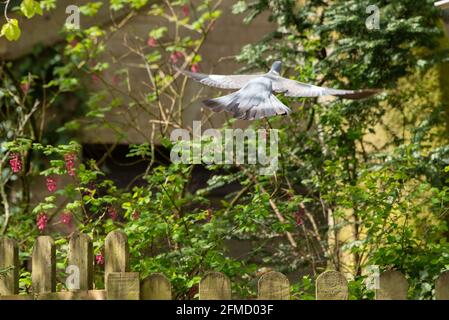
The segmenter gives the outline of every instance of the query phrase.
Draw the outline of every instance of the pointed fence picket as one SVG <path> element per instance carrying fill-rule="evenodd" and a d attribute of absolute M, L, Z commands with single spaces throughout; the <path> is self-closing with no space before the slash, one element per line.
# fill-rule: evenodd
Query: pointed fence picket
<path fill-rule="evenodd" d="M 14 240 L 4 237 L 0 237 L 0 270 L 7 272 L 0 276 L 0 300 L 103 300 L 107 299 L 114 300 L 172 300 L 172 289 L 169 279 L 161 273 L 154 273 L 141 280 L 138 272 L 129 272 L 129 248 L 126 234 L 122 231 L 118 230 L 109 233 L 105 240 L 105 290 L 93 290 L 94 267 L 92 241 L 89 236 L 82 234 L 73 234 L 69 241 L 67 256 L 68 263 L 66 285 L 67 291 L 56 292 L 56 247 L 53 239 L 49 236 L 38 236 L 35 242 L 32 253 L 32 269 L 31 273 L 32 285 L 32 293 L 27 295 L 19 294 L 19 273 L 20 267 L 18 247 Z M 348 281 L 342 273 L 336 271 L 328 270 L 319 275 L 316 280 L 316 300 L 345 300 L 349 299 Z M 398 271 L 390 270 L 380 274 L 375 291 L 375 300 L 407 300 L 408 282 L 405 276 Z M 287 277 L 281 273 L 272 271 L 262 275 L 258 282 L 258 300 L 290 300 L 290 283 Z M 199 300 L 228 300 L 232 299 L 230 278 L 219 272 L 209 272 L 202 277 L 199 284 Z M 435 283 L 435 299 L 440 300 L 449 300 L 449 270 L 441 273 Z"/>
<path fill-rule="evenodd" d="M 13 295 L 18 293 L 19 287 L 19 257 L 17 244 L 14 240 L 3 237 L 4 238 L 0 238 L 0 270 L 4 269 L 10 271 L 1 277 L 0 278 L 0 296 L 5 295 Z"/>
<path fill-rule="evenodd" d="M 78 273 L 79 279 L 78 283 L 71 283 L 70 291 L 83 290 L 89 290 L 93 289 L 93 248 L 92 241 L 88 235 L 82 234 L 75 234 L 71 236 L 69 241 L 68 260 L 68 267 L 75 270 L 73 272 Z M 70 273 L 73 270 L 69 270 Z"/>

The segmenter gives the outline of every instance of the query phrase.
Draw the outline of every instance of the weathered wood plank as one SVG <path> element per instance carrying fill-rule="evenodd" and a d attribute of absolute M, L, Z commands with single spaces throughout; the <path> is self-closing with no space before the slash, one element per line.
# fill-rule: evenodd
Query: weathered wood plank
<path fill-rule="evenodd" d="M 147 277 L 141 282 L 141 286 L 140 299 L 143 300 L 171 300 L 172 298 L 171 286 L 170 282 L 164 274 L 160 273 L 154 273 Z"/>
<path fill-rule="evenodd" d="M 203 277 L 199 284 L 199 300 L 231 300 L 231 284 L 229 278 L 223 274 L 218 272 L 210 272 Z"/>
<path fill-rule="evenodd" d="M 316 280 L 316 300 L 347 300 L 349 295 L 348 292 L 348 286 L 347 281 L 344 275 L 339 272 L 330 270 L 331 271 L 326 271 L 318 276 Z"/>
<path fill-rule="evenodd" d="M 125 233 L 121 230 L 117 230 L 109 233 L 105 240 L 105 284 L 107 290 L 107 277 L 110 272 L 125 272 L 129 271 L 129 249 L 127 237 Z"/>
<path fill-rule="evenodd" d="M 273 271 L 265 274 L 261 276 L 258 282 L 258 300 L 290 300 L 290 284 L 288 279 L 284 274 L 277 272 Z"/>
<path fill-rule="evenodd" d="M 79 290 L 77 291 L 67 291 L 50 293 L 46 293 L 36 294 L 34 298 L 36 300 L 106 300 L 106 290 Z"/>
<path fill-rule="evenodd" d="M 135 272 L 109 272 L 107 279 L 107 291 L 106 295 L 108 300 L 140 300 L 140 288 L 139 273 Z"/>
<path fill-rule="evenodd" d="M 0 269 L 7 270 L 7 273 L 1 276 L 0 277 L 0 296 L 5 295 L 13 295 L 18 293 L 19 287 L 19 268 L 20 270 L 18 248 L 16 243 L 14 240 L 4 237 L 0 237 Z"/>
<path fill-rule="evenodd" d="M 75 266 L 79 272 L 79 277 L 77 283 L 71 284 L 70 290 L 91 290 L 93 287 L 93 254 L 92 241 L 88 235 L 84 234 L 74 234 L 70 239 L 69 245 L 68 258 L 68 267 Z M 76 281 L 76 278 L 73 279 Z"/>
<path fill-rule="evenodd" d="M 436 2 L 433 4 L 443 10 L 445 9 L 449 9 L 449 0 L 441 0 Z"/>
<path fill-rule="evenodd" d="M 446 270 L 440 274 L 435 284 L 435 296 L 436 300 L 449 300 L 449 270 Z"/>
<path fill-rule="evenodd" d="M 0 296 L 0 300 L 34 300 L 34 296 L 31 294 L 27 295 L 10 295 Z"/>
<path fill-rule="evenodd" d="M 393 270 L 389 270 L 380 274 L 379 284 L 379 288 L 375 292 L 375 300 L 407 300 L 408 283 L 405 277 L 401 272 Z"/>
<path fill-rule="evenodd" d="M 56 289 L 56 254 L 54 240 L 49 236 L 39 236 L 36 240 L 34 244 L 32 256 L 32 283 L 33 293 L 54 292 Z"/>

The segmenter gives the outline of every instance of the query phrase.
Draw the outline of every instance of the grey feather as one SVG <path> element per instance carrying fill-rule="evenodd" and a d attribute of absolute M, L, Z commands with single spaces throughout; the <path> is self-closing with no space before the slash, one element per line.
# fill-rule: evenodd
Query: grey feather
<path fill-rule="evenodd" d="M 366 98 L 380 92 L 381 90 L 374 89 L 356 90 L 343 90 L 317 86 L 308 84 L 293 80 L 289 79 L 276 75 L 267 75 L 273 82 L 273 91 L 278 93 L 282 93 L 286 96 L 293 97 L 308 97 L 331 96 L 336 96 L 345 98 L 350 99 L 361 99 Z"/>
<path fill-rule="evenodd" d="M 216 112 L 223 111 L 229 112 L 236 118 L 244 120 L 250 120 L 259 119 L 270 116 L 279 115 L 284 115 L 288 114 L 292 111 L 276 98 L 272 93 L 272 88 L 271 81 L 263 77 L 259 77 L 250 81 L 241 89 L 228 95 L 203 101 L 205 106 Z"/>
<path fill-rule="evenodd" d="M 240 89 L 247 83 L 251 80 L 261 76 L 256 74 L 254 75 L 209 75 L 201 73 L 192 72 L 180 69 L 174 65 L 175 70 L 196 81 L 208 86 L 223 89 Z"/>
<path fill-rule="evenodd" d="M 247 120 L 257 119 L 277 115 L 289 114 L 292 111 L 275 97 L 272 92 L 280 93 L 290 97 L 307 97 L 336 96 L 349 99 L 364 99 L 382 91 L 377 89 L 357 90 L 343 90 L 317 86 L 285 78 L 280 76 L 281 65 L 281 61 L 276 61 L 269 72 L 265 74 L 243 75 L 210 75 L 191 72 L 174 67 L 177 71 L 194 80 L 209 86 L 224 89 L 234 89 L 238 91 L 225 96 L 213 99 L 205 100 L 204 104 L 209 108 L 216 112 L 225 111 L 232 113 L 234 117 Z"/>

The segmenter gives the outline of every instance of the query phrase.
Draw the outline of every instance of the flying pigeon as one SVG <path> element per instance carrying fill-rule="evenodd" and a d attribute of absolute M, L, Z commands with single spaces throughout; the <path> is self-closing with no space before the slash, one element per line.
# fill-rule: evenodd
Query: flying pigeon
<path fill-rule="evenodd" d="M 289 114 L 292 111 L 280 101 L 273 93 L 281 93 L 289 97 L 305 97 L 336 96 L 351 99 L 361 99 L 366 98 L 380 91 L 376 89 L 358 90 L 342 90 L 316 86 L 285 78 L 280 76 L 281 66 L 281 61 L 275 61 L 272 66 L 269 72 L 264 74 L 244 75 L 210 75 L 182 70 L 175 66 L 174 67 L 177 71 L 194 80 L 208 86 L 222 89 L 239 90 L 230 94 L 220 97 L 203 101 L 205 106 L 216 112 L 225 111 L 230 112 L 234 118 L 249 120 L 259 119 L 272 116 Z"/>

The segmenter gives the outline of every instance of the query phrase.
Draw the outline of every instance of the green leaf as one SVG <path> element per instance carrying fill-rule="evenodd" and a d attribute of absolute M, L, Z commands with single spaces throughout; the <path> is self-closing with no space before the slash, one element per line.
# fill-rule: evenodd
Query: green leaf
<path fill-rule="evenodd" d="M 18 22 L 16 19 L 10 19 L 7 23 L 3 25 L 1 31 L 0 36 L 4 36 L 10 41 L 15 41 L 19 39 L 21 34 L 21 31 L 19 27 Z"/>
<path fill-rule="evenodd" d="M 80 7 L 80 12 L 84 15 L 89 16 L 91 17 L 96 15 L 103 4 L 102 2 L 90 2 L 85 5 Z"/>
<path fill-rule="evenodd" d="M 42 16 L 43 15 L 43 11 L 41 5 L 37 2 L 35 0 L 35 11 L 37 14 Z"/>
<path fill-rule="evenodd" d="M 238 14 L 242 13 L 247 10 L 247 5 L 245 1 L 239 1 L 233 5 L 232 9 L 232 13 L 234 14 Z"/>
<path fill-rule="evenodd" d="M 150 63 L 154 63 L 160 60 L 161 58 L 162 57 L 160 52 L 158 51 L 153 51 L 153 52 L 146 56 L 148 62 Z"/>
<path fill-rule="evenodd" d="M 149 36 L 152 37 L 157 40 L 158 39 L 160 39 L 168 30 L 168 28 L 166 27 L 159 27 L 161 28 L 154 29 L 150 31 Z"/>
<path fill-rule="evenodd" d="M 48 11 L 56 8 L 56 0 L 41 0 L 40 3 L 40 7 Z"/>
<path fill-rule="evenodd" d="M 42 9 L 39 3 L 39 2 L 32 0 L 23 0 L 20 7 L 21 11 L 28 19 L 33 17 L 36 13 L 40 15 L 42 15 L 43 14 Z"/>

